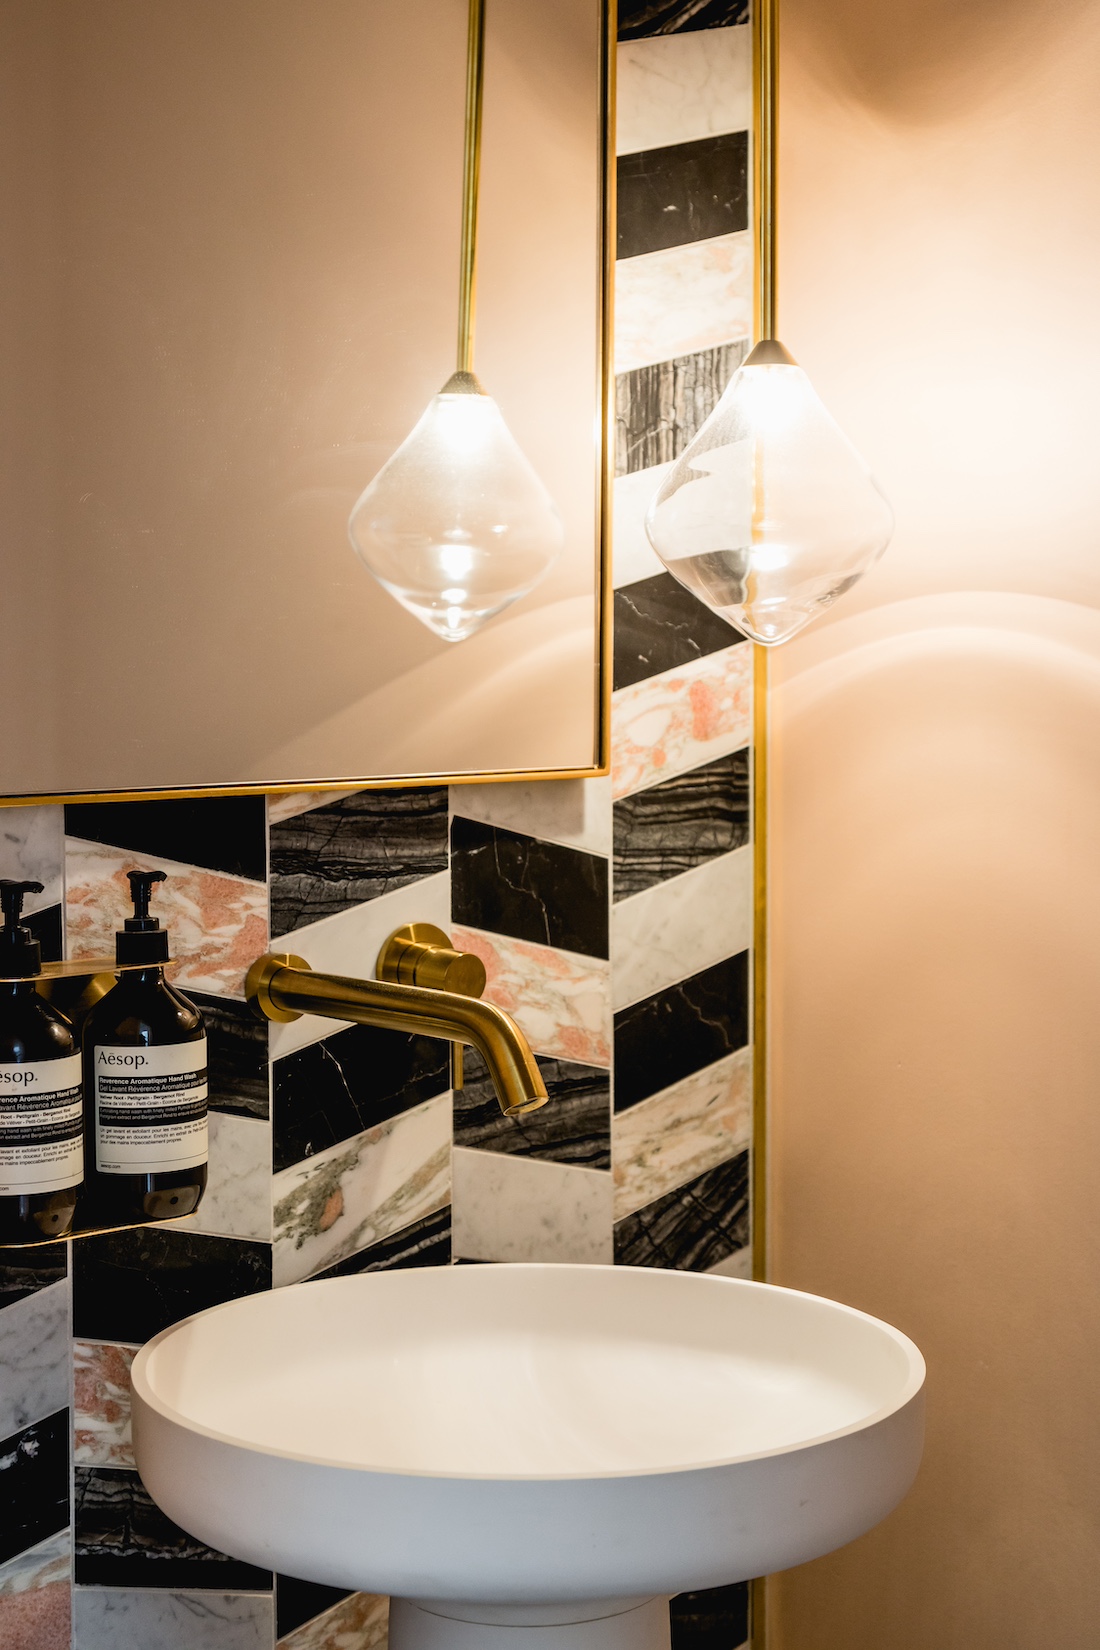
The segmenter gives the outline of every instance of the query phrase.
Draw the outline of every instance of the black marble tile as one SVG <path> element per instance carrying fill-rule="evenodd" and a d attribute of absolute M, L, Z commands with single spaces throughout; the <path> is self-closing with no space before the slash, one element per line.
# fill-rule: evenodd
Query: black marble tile
<path fill-rule="evenodd" d="M 271 1288 L 271 1244 L 214 1236 L 188 1230 L 166 1230 L 146 1227 L 86 1238 L 74 1246 L 73 1315 L 75 1337 L 141 1344 L 172 1323 L 216 1304 Z"/>
<path fill-rule="evenodd" d="M 69 1471 L 70 1411 L 66 1408 L 0 1441 L 0 1563 L 19 1554 L 67 1526 L 70 1520 Z"/>
<path fill-rule="evenodd" d="M 67 1245 L 63 1242 L 0 1250 L 0 1310 L 39 1290 L 64 1279 L 67 1275 Z"/>
<path fill-rule="evenodd" d="M 670 1600 L 671 1650 L 738 1650 L 749 1639 L 749 1584 L 744 1581 L 723 1587 L 681 1594 Z"/>
<path fill-rule="evenodd" d="M 210 1548 L 174 1524 L 154 1502 L 135 1471 L 76 1467 L 74 1471 L 75 1509 L 74 1513 L 75 1545 L 74 1578 L 77 1585 L 218 1590 L 228 1592 L 271 1590 L 274 1581 L 270 1573 Z"/>
<path fill-rule="evenodd" d="M 745 1151 L 615 1224 L 614 1233 L 615 1264 L 698 1271 L 706 1271 L 749 1243 L 749 1151 Z"/>
<path fill-rule="evenodd" d="M 350 1596 L 350 1590 L 343 1590 L 277 1574 L 275 1581 L 276 1637 L 280 1640 Z"/>
<path fill-rule="evenodd" d="M 451 1206 L 447 1205 L 314 1276 L 311 1280 L 350 1275 L 373 1271 L 447 1265 L 451 1263 Z"/>
<path fill-rule="evenodd" d="M 603 857 L 456 816 L 451 827 L 452 916 L 456 922 L 523 940 L 600 958 L 609 956 L 608 861 Z"/>
<path fill-rule="evenodd" d="M 322 918 L 447 869 L 448 788 L 424 787 L 381 791 L 365 791 L 274 824 L 270 829 L 271 935 L 284 935 Z"/>
<path fill-rule="evenodd" d="M 485 1064 L 475 1050 L 465 1049 L 465 1086 L 454 1094 L 455 1145 L 600 1169 L 610 1169 L 610 1075 L 605 1069 L 538 1056 L 538 1061 L 550 1098 L 544 1107 L 523 1117 L 509 1118 L 502 1114 Z"/>
<path fill-rule="evenodd" d="M 747 844 L 750 837 L 750 750 L 745 748 L 613 803 L 613 897 L 617 902 Z"/>
<path fill-rule="evenodd" d="M 620 588 L 614 592 L 614 651 L 613 688 L 617 690 L 747 640 L 744 635 L 711 610 L 668 573 L 662 573 Z"/>
<path fill-rule="evenodd" d="M 625 475 L 674 460 L 685 450 L 707 419 L 747 353 L 747 341 L 738 340 L 620 374 L 615 379 L 616 413 L 616 475 Z"/>
<path fill-rule="evenodd" d="M 223 997 L 188 991 L 187 995 L 203 1015 L 207 1030 L 208 1048 L 209 1104 L 211 1109 L 266 1119 L 270 1111 L 270 1088 L 268 1054 L 268 1022 L 258 1020 L 247 1005 Z"/>
<path fill-rule="evenodd" d="M 64 954 L 62 912 L 62 906 L 57 904 L 23 916 L 20 920 L 40 943 L 43 962 L 62 960 Z"/>
<path fill-rule="evenodd" d="M 729 234 L 748 227 L 748 132 L 724 133 L 617 157 L 617 258 L 622 259 Z"/>
<path fill-rule="evenodd" d="M 726 959 L 615 1014 L 614 1053 L 615 1060 L 614 1103 L 616 1111 L 622 1111 L 748 1043 L 748 951 Z"/>
<path fill-rule="evenodd" d="M 299 1051 L 276 1059 L 273 1064 L 273 1100 L 274 1170 L 278 1172 L 447 1090 L 450 1082 L 448 1042 L 374 1027 L 352 1026 Z"/>
<path fill-rule="evenodd" d="M 618 39 L 622 41 L 646 38 L 673 33 L 692 32 L 747 23 L 750 15 L 748 0 L 620 0 L 618 8 Z"/>
<path fill-rule="evenodd" d="M 262 882 L 267 874 L 265 798 L 257 797 L 225 797 L 65 805 L 65 834 L 114 846 L 155 858 L 162 857 Z"/>

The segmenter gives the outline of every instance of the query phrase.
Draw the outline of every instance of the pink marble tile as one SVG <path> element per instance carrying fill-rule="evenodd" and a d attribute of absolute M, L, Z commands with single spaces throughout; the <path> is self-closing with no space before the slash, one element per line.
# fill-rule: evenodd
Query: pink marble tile
<path fill-rule="evenodd" d="M 637 683 L 612 695 L 612 764 L 613 796 L 622 797 L 694 768 L 746 745 L 751 740 L 753 648 L 744 642 Z"/>
<path fill-rule="evenodd" d="M 85 1341 L 74 1341 L 74 1459 L 78 1464 L 118 1467 L 134 1467 L 131 1431 L 130 1368 L 138 1347 Z"/>
<path fill-rule="evenodd" d="M 266 885 L 161 858 L 154 859 L 109 846 L 69 837 L 66 842 L 66 926 L 71 958 L 113 954 L 115 932 L 131 909 L 127 870 L 163 868 L 169 877 L 154 893 L 154 910 L 170 931 L 172 954 L 179 961 L 170 978 L 181 987 L 243 998 L 245 974 L 254 959 L 268 948 L 268 899 Z"/>
<path fill-rule="evenodd" d="M 387 1642 L 389 1602 L 388 1598 L 366 1593 L 355 1593 L 320 1616 L 296 1629 L 278 1642 L 277 1650 L 383 1650 Z"/>
<path fill-rule="evenodd" d="M 617 261 L 615 272 L 615 371 L 621 373 L 751 335 L 753 276 L 752 236 L 745 231 Z"/>
<path fill-rule="evenodd" d="M 0 1643 L 4 1650 L 69 1650 L 71 1634 L 71 1587 L 67 1581 L 54 1581 L 40 1587 L 18 1592 L 0 1594 Z"/>
<path fill-rule="evenodd" d="M 485 998 L 513 1016 L 536 1052 L 599 1066 L 609 1066 L 611 1033 L 610 966 L 608 962 L 469 928 L 453 928 L 454 946 L 476 953 L 484 963 L 488 978 Z"/>

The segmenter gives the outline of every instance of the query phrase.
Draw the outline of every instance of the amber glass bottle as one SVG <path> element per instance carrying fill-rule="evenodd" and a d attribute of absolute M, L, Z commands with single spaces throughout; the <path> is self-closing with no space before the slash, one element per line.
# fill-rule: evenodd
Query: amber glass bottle
<path fill-rule="evenodd" d="M 207 1182 L 207 1065 L 205 1028 L 198 1009 L 163 977 L 168 958 L 168 935 L 148 913 L 152 884 L 166 879 L 164 871 L 128 872 L 135 912 L 116 937 L 116 961 L 130 966 L 88 1015 L 83 1032 L 88 1201 L 91 1218 L 106 1225 L 187 1215 L 198 1206 Z"/>

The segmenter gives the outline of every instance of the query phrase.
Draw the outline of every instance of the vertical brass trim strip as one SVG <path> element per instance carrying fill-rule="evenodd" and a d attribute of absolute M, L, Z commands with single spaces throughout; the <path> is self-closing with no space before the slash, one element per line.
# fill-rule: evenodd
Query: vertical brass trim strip
<path fill-rule="evenodd" d="M 752 824 L 754 863 L 753 983 L 753 1137 L 751 1198 L 754 1280 L 767 1280 L 769 1256 L 768 1231 L 768 1018 L 767 979 L 768 955 L 767 859 L 768 789 L 768 650 L 755 645 L 753 681 L 753 779 Z M 755 342 L 777 336 L 777 157 L 778 83 L 778 0 L 753 0 L 753 185 Z M 750 1583 L 750 1626 L 752 1650 L 767 1650 L 767 1579 L 759 1578 Z"/>
<path fill-rule="evenodd" d="M 478 197 L 480 177 L 484 68 L 484 24 L 485 0 L 469 0 L 468 25 L 464 149 L 457 355 L 457 371 L 473 372 L 474 338 L 476 302 Z"/>
<path fill-rule="evenodd" d="M 594 758 L 598 771 L 610 771 L 612 753 L 611 730 L 613 671 L 613 524 L 615 429 L 614 328 L 615 308 L 617 157 L 616 128 L 617 20 L 618 0 L 605 0 L 603 15 L 603 37 L 600 75 L 602 203 L 601 223 L 599 408 L 600 412 L 598 541 L 596 586 L 598 595 L 597 664 L 595 679 L 597 736 Z"/>
<path fill-rule="evenodd" d="M 753 1277 L 760 1282 L 768 1279 L 768 1194 L 767 1173 L 768 1115 L 767 967 L 768 959 L 767 888 L 768 717 L 767 708 L 768 650 L 758 645 L 754 647 L 753 693 L 752 828 L 753 850 L 753 979 L 752 1008 L 753 1053 L 753 1142 L 751 1200 L 752 1211 Z"/>

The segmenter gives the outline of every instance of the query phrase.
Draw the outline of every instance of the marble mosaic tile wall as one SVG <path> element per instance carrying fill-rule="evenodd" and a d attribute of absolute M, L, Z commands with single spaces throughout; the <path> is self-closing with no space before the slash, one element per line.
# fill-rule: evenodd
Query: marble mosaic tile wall
<path fill-rule="evenodd" d="M 103 953 L 124 910 L 126 868 L 160 865 L 171 878 L 157 896 L 179 959 L 176 977 L 209 1020 L 212 1114 L 210 1188 L 195 1220 L 0 1257 L 0 1645 L 9 1650 L 357 1650 L 385 1645 L 387 1601 L 273 1576 L 203 1547 L 171 1524 L 148 1498 L 135 1471 L 129 1433 L 129 1367 L 134 1351 L 161 1327 L 217 1301 L 320 1276 L 400 1266 L 536 1259 L 676 1267 L 746 1275 L 750 1265 L 751 648 L 667 576 L 645 543 L 641 514 L 661 476 L 707 413 L 747 347 L 751 297 L 747 180 L 751 75 L 744 7 L 726 0 L 625 0 L 620 9 L 620 227 L 617 342 L 618 474 L 615 484 L 613 775 L 597 781 L 15 809 L 0 815 L 0 874 L 44 881 L 31 918 L 49 956 Z M 552 1103 L 524 1121 L 502 1119 L 480 1061 L 468 1055 L 466 1087 L 452 1096 L 444 1044 L 306 1017 L 282 1027 L 254 1022 L 243 1001 L 244 971 L 271 940 L 335 972 L 368 973 L 388 932 L 410 920 L 436 922 L 486 962 L 489 996 L 517 1016 L 539 1057 Z M 675 1650 L 733 1650 L 746 1639 L 746 1589 L 737 1586 L 672 1601 Z"/>

